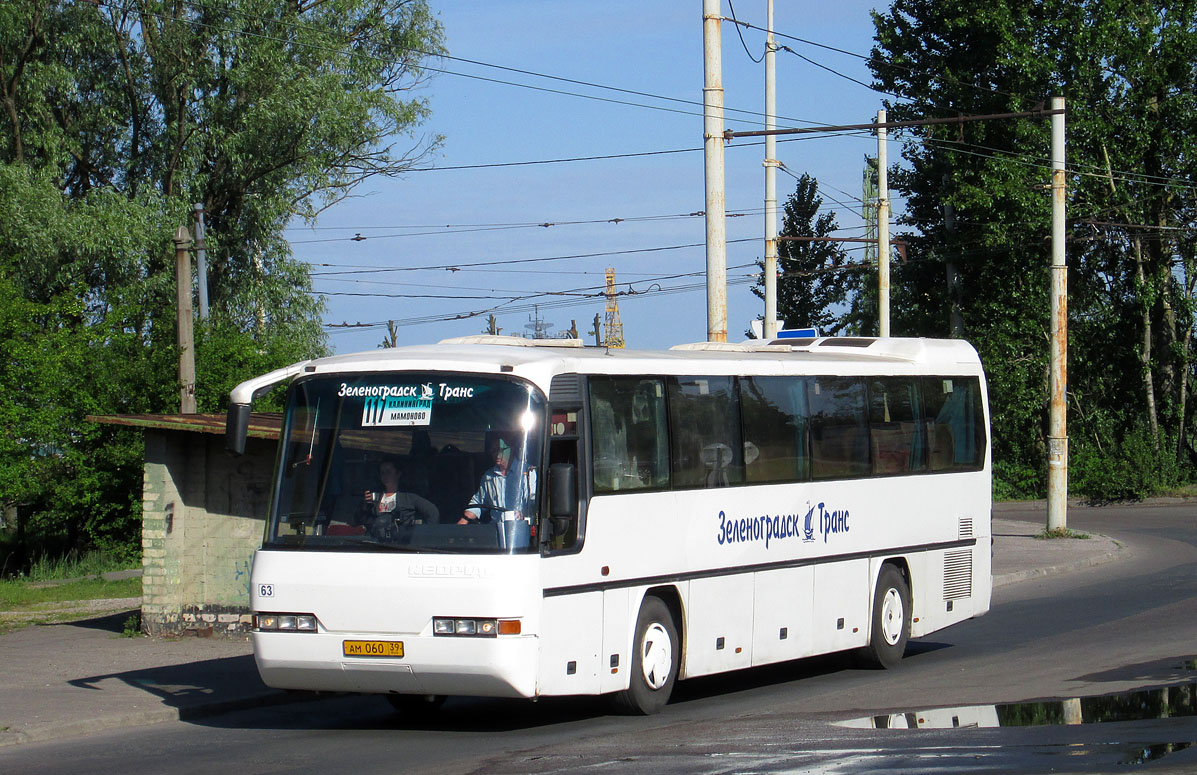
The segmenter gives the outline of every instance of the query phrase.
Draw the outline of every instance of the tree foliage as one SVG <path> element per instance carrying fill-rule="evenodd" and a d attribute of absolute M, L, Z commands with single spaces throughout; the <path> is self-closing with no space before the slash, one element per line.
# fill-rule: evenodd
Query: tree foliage
<path fill-rule="evenodd" d="M 26 537 L 57 549 L 93 544 L 135 550 L 141 458 L 140 435 L 86 422 L 85 415 L 177 411 L 178 399 L 173 232 L 191 221 L 193 203 L 204 204 L 212 317 L 195 331 L 199 411 L 219 411 L 230 387 L 248 376 L 325 351 L 320 301 L 313 295 L 307 267 L 293 258 L 282 231 L 294 218 L 311 218 L 375 175 L 400 175 L 440 142 L 415 131 L 428 114 L 427 102 L 416 94 L 424 60 L 441 52 L 441 29 L 423 0 L 194 0 L 168 3 L 161 0 L 11 0 L 0 5 L 0 353 L 7 365 L 0 373 L 0 502 L 19 511 Z"/>
<path fill-rule="evenodd" d="M 778 260 L 777 310 L 787 327 L 815 327 L 828 336 L 841 331 L 845 324 L 838 307 L 846 301 L 849 285 L 842 271 L 847 264 L 846 254 L 838 242 L 824 240 L 831 237 L 838 228 L 835 213 L 822 210 L 823 199 L 818 195 L 818 182 L 805 172 L 797 180 L 795 191 L 787 199 L 783 208 L 783 220 L 777 248 Z M 758 279 L 752 290 L 758 298 L 764 298 L 763 281 Z"/>
<path fill-rule="evenodd" d="M 1175 479 L 1178 464 L 1192 470 L 1194 283 L 1194 174 L 1197 115 L 1197 3 L 1150 0 L 1015 0 L 980 6 L 955 0 L 895 0 L 887 12 L 875 14 L 876 43 L 870 63 L 878 87 L 903 99 L 888 105 L 891 120 L 1024 111 L 1060 94 L 1068 107 L 1070 357 L 1068 393 L 1072 445 L 1081 487 L 1096 488 L 1107 466 L 1093 463 L 1141 444 L 1123 444 L 1123 439 L 1142 439 L 1169 463 L 1152 469 L 1169 472 L 1133 489 L 1139 496 Z M 1048 121 L 1025 119 L 924 127 L 906 134 L 902 164 L 891 172 L 892 185 L 908 197 L 904 222 L 914 261 L 894 272 L 894 331 L 908 335 L 965 335 L 978 347 L 989 373 L 995 432 L 995 470 L 1019 490 L 1030 480 L 1042 487 L 1045 451 L 1049 262 Z"/>

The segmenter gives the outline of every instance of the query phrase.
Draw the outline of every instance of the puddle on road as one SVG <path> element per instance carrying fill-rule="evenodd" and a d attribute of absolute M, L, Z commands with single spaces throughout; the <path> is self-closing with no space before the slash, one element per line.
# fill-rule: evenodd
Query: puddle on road
<path fill-rule="evenodd" d="M 1091 697 L 1009 704 L 965 706 L 869 716 L 837 722 L 837 726 L 862 729 L 930 729 L 983 728 L 1094 724 L 1197 716 L 1197 681 L 1186 684 Z M 1125 765 L 1143 765 L 1194 746 L 1192 741 L 1147 744 L 1119 745 L 1123 751 L 1119 763 Z M 1069 755 L 1082 755 L 1089 752 L 1090 745 L 1078 744 L 1069 748 Z"/>
<path fill-rule="evenodd" d="M 1184 750 L 1192 746 L 1192 743 L 1170 743 L 1166 744 L 1158 744 L 1147 746 L 1136 746 L 1131 757 L 1121 762 L 1122 764 L 1133 765 L 1146 764 L 1158 760 L 1168 754 Z"/>
<path fill-rule="evenodd" d="M 837 722 L 837 726 L 868 729 L 942 729 L 1090 724 L 1197 716 L 1197 681 L 1186 684 L 1091 697 L 995 705 L 981 705 L 931 709 L 909 712 L 869 716 Z"/>

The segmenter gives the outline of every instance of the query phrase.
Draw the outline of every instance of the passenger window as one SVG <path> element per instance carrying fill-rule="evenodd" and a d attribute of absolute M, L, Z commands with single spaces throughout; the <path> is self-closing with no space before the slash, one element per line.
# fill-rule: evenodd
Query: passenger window
<path fill-rule="evenodd" d="M 674 487 L 718 487 L 743 483 L 743 450 L 739 430 L 739 416 L 734 377 L 676 377 L 669 380 L 669 407 L 672 435 L 672 471 Z"/>
<path fill-rule="evenodd" d="M 884 377 L 871 380 L 869 386 L 870 416 L 870 444 L 874 475 L 900 474 L 925 470 L 925 448 L 922 425 L 919 416 L 918 385 L 915 379 L 904 377 Z"/>
<path fill-rule="evenodd" d="M 926 419 L 928 454 L 928 466 L 931 471 L 974 470 L 982 466 L 985 450 L 985 427 L 978 379 L 971 377 L 929 377 L 922 380 Z"/>
<path fill-rule="evenodd" d="M 665 388 L 662 380 L 633 377 L 594 377 L 589 380 L 594 490 L 599 493 L 652 488 L 667 488 L 669 484 L 668 438 L 665 405 Z"/>
<path fill-rule="evenodd" d="M 871 469 L 864 384 L 858 379 L 834 377 L 819 377 L 814 379 L 807 397 L 810 409 L 810 442 L 812 477 L 816 479 L 845 478 L 869 476 Z"/>
<path fill-rule="evenodd" d="M 740 390 L 745 471 L 745 480 L 750 483 L 762 483 L 810 480 L 810 461 L 807 451 L 807 424 L 806 379 L 795 377 L 749 377 L 740 379 Z"/>

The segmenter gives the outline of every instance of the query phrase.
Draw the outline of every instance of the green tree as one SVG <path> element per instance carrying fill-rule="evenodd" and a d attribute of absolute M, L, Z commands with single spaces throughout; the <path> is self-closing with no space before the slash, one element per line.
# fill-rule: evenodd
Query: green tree
<path fill-rule="evenodd" d="M 804 172 L 798 179 L 795 191 L 787 199 L 783 208 L 783 219 L 778 248 L 777 311 L 787 327 L 817 327 L 823 335 L 835 335 L 848 323 L 842 307 L 848 299 L 849 281 L 847 256 L 839 243 L 829 240 L 838 229 L 835 212 L 821 212 L 824 200 L 819 196 L 817 180 Z M 759 298 L 764 299 L 763 278 L 754 284 L 752 291 Z"/>
<path fill-rule="evenodd" d="M 1069 395 L 1074 454 L 1107 456 L 1116 439 L 1142 426 L 1174 455 L 1193 448 L 1184 431 L 1192 421 L 1192 245 L 1194 88 L 1195 4 L 1109 0 L 1015 0 L 982 6 L 951 0 L 895 0 L 888 12 L 874 15 L 877 42 L 870 63 L 879 87 L 904 99 L 889 106 L 891 119 L 1025 111 L 1057 94 L 1068 100 L 1070 354 Z M 1048 121 L 1044 120 L 995 121 L 922 128 L 905 134 L 904 163 L 891 172 L 891 183 L 909 199 L 905 218 L 913 261 L 894 272 L 894 331 L 927 336 L 962 332 L 977 346 L 988 369 L 995 430 L 995 470 L 1017 489 L 1041 489 L 1045 447 L 1048 308 Z M 954 302 L 961 318 L 951 322 Z"/>
<path fill-rule="evenodd" d="M 199 410 L 219 411 L 232 385 L 253 374 L 326 351 L 319 299 L 313 292 L 307 267 L 292 257 L 282 229 L 295 218 L 312 218 L 375 175 L 397 176 L 436 148 L 439 138 L 418 133 L 429 107 L 411 91 L 424 75 L 420 63 L 441 51 L 442 32 L 424 0 L 335 0 L 289 3 L 273 0 L 136 0 L 13 0 L 0 5 L 0 290 L 5 307 L 0 319 L 12 366 L 0 376 L 0 403 L 9 421 L 0 432 L 0 502 L 15 504 L 44 541 L 73 546 L 106 542 L 136 548 L 140 438 L 85 422 L 84 415 L 177 410 L 173 235 L 199 201 L 206 210 L 211 319 L 196 329 Z"/>

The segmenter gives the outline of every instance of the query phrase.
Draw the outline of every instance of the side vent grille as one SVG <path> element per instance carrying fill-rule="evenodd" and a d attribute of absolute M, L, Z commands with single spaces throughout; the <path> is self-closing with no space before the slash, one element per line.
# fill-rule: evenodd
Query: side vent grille
<path fill-rule="evenodd" d="M 582 377 L 578 374 L 560 374 L 553 377 L 550 384 L 550 391 L 549 400 L 555 405 L 563 407 L 580 407 L 582 403 Z"/>
<path fill-rule="evenodd" d="M 943 600 L 953 600 L 971 597 L 972 581 L 972 550 L 960 550 L 946 551 L 944 558 L 944 571 Z"/>
<path fill-rule="evenodd" d="M 973 526 L 973 519 L 970 517 L 965 517 L 959 519 L 958 536 L 959 539 L 969 539 L 974 537 Z"/>

